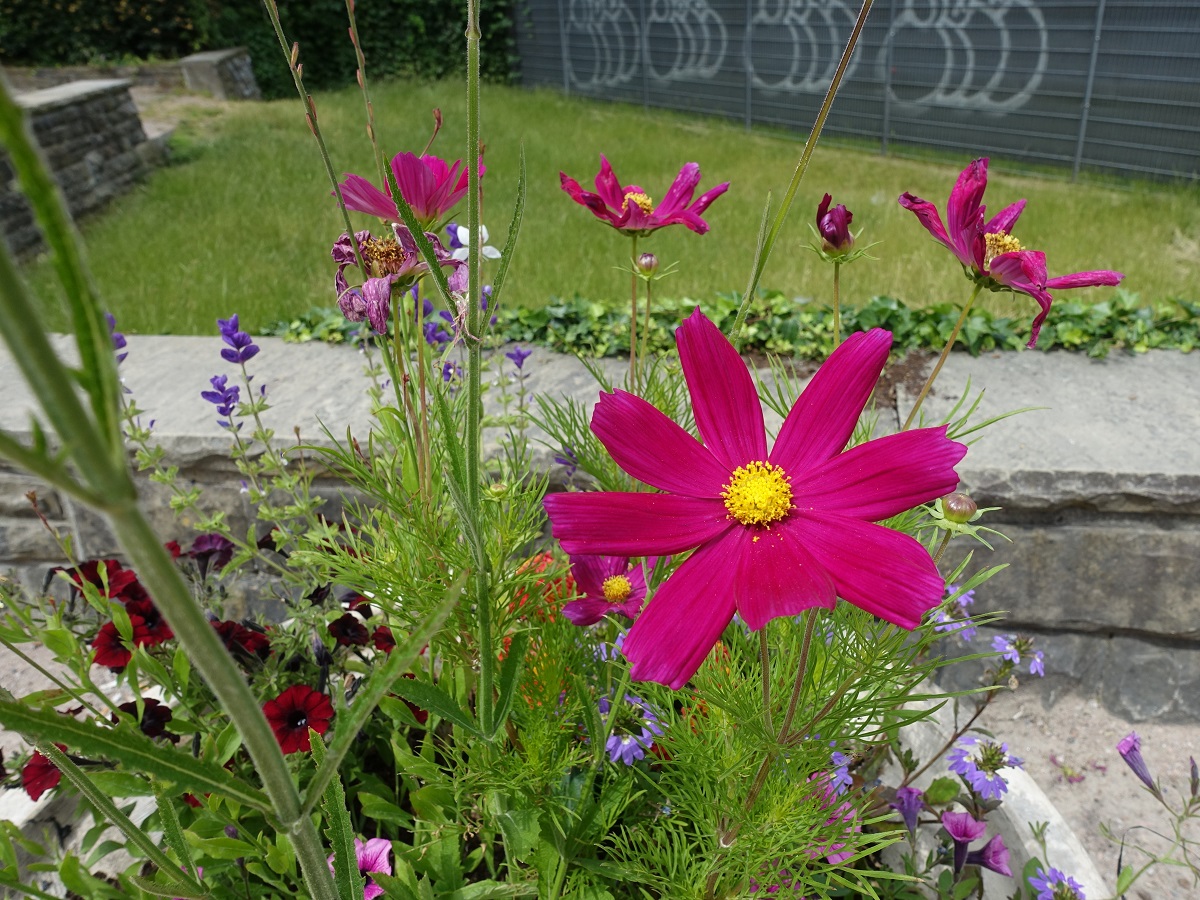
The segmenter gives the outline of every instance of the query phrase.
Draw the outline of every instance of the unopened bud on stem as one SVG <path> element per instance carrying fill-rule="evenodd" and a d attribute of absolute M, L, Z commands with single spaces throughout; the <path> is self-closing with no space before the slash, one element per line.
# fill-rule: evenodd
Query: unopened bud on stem
<path fill-rule="evenodd" d="M 969 495 L 963 492 L 954 492 L 943 498 L 943 507 L 945 518 L 950 521 L 959 524 L 964 524 L 970 521 L 978 510 L 978 506 Z"/>
<path fill-rule="evenodd" d="M 652 253 L 647 252 L 641 254 L 636 261 L 637 268 L 642 275 L 648 276 L 653 274 L 658 268 L 659 262 L 656 256 Z"/>

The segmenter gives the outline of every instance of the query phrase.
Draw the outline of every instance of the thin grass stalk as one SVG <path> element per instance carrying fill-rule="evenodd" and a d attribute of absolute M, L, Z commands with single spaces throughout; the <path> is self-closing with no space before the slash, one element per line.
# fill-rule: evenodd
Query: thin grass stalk
<path fill-rule="evenodd" d="M 981 285 L 977 284 L 971 294 L 943 349 L 933 370 L 923 386 L 918 397 L 903 426 L 902 431 L 907 431 L 913 424 L 924 400 L 945 363 L 974 302 L 981 290 Z"/>
<path fill-rule="evenodd" d="M 468 246 L 468 291 L 464 342 L 467 348 L 467 418 L 465 434 L 466 504 L 471 515 L 479 516 L 481 500 L 481 371 L 482 367 L 480 257 L 479 240 L 470 240 Z M 468 18 L 466 31 L 467 47 L 467 100 L 468 232 L 472 237 L 480 235 L 479 125 L 480 121 L 480 31 L 478 17 L 478 0 L 467 0 Z M 471 596 L 475 603 L 479 630 L 480 677 L 477 695 L 477 710 L 481 731 L 485 734 L 493 734 L 495 663 L 491 601 L 488 586 L 488 576 L 482 567 L 472 575 Z"/>
<path fill-rule="evenodd" d="M 365 115 L 367 120 L 366 129 L 372 148 L 381 184 L 386 184 L 386 177 L 384 169 L 385 159 L 379 148 L 375 127 L 373 108 L 366 76 L 365 58 L 361 48 L 355 13 L 355 0 L 345 0 L 351 41 L 355 51 L 357 67 L 357 81 L 364 100 Z"/>
<path fill-rule="evenodd" d="M 763 270 L 790 209 L 801 180 L 804 176 L 847 67 L 862 32 L 868 14 L 873 4 L 873 0 L 864 0 L 856 21 L 830 85 L 804 147 L 779 210 L 760 248 L 750 280 L 729 335 L 731 341 L 739 350 L 742 343 L 741 335 L 750 303 L 755 293 Z"/>

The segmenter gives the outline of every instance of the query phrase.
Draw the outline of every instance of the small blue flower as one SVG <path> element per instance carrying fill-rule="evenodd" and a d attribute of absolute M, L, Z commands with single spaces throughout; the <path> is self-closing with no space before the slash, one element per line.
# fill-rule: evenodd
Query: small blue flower
<path fill-rule="evenodd" d="M 564 445 L 561 454 L 553 458 L 553 462 L 566 468 L 565 476 L 569 478 L 575 474 L 578 469 L 579 460 L 573 449 L 569 446 Z"/>
<path fill-rule="evenodd" d="M 114 348 L 117 353 L 116 360 L 119 366 L 127 357 L 129 353 L 120 353 L 127 345 L 127 341 L 125 335 L 115 330 L 115 316 L 106 312 L 104 315 L 108 325 Z"/>
<path fill-rule="evenodd" d="M 220 375 L 211 377 L 210 382 L 213 390 L 201 392 L 201 396 L 205 401 L 215 404 L 218 415 L 226 418 L 218 420 L 218 424 L 225 428 L 240 429 L 241 423 L 235 425 L 232 421 L 232 415 L 240 400 L 240 388 L 236 385 L 227 385 L 228 379 L 226 375 Z"/>
<path fill-rule="evenodd" d="M 1000 743 L 971 736 L 961 737 L 947 757 L 949 770 L 961 776 L 973 790 L 985 799 L 999 799 L 1007 790 L 1007 781 L 997 773 L 1004 767 L 1022 767 L 1022 759 L 1009 755 L 1006 743 Z"/>
<path fill-rule="evenodd" d="M 621 708 L 616 711 L 617 719 L 610 731 L 610 735 L 606 743 L 606 749 L 612 762 L 622 762 L 628 766 L 645 757 L 645 753 L 653 744 L 655 738 L 663 734 L 656 715 L 644 701 L 634 695 L 626 694 L 623 698 Z M 609 697 L 601 697 L 598 707 L 602 718 L 606 723 L 613 708 Z"/>
<path fill-rule="evenodd" d="M 1035 900 L 1086 900 L 1082 885 L 1073 878 L 1065 875 L 1062 871 L 1052 868 L 1047 872 L 1039 866 L 1035 876 L 1029 878 L 1029 885 L 1039 892 Z"/>
<path fill-rule="evenodd" d="M 834 791 L 836 795 L 842 795 L 852 786 L 853 780 L 849 773 L 850 757 L 835 750 L 831 755 L 831 763 L 834 767 L 834 771 L 830 781 L 830 786 Z"/>
<path fill-rule="evenodd" d="M 234 314 L 229 320 L 218 319 L 217 324 L 223 341 L 227 344 L 229 349 L 222 349 L 221 354 L 222 358 L 231 363 L 242 365 L 259 353 L 259 347 L 253 343 L 251 338 L 246 332 L 239 330 L 238 314 Z"/>
<path fill-rule="evenodd" d="M 526 350 L 519 346 L 517 346 L 512 350 L 504 355 L 512 361 L 518 370 L 523 370 L 523 365 L 526 359 L 532 355 L 532 351 Z"/>

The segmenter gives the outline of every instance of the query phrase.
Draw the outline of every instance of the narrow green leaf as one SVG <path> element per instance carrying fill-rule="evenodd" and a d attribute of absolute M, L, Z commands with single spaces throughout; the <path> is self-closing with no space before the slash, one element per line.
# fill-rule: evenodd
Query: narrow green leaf
<path fill-rule="evenodd" d="M 194 863 L 178 817 L 173 798 L 160 782 L 155 782 L 154 793 L 166 843 L 179 859 L 184 871 L 199 881 L 199 876 Z"/>
<path fill-rule="evenodd" d="M 365 884 L 357 862 L 353 830 L 346 804 L 346 797 L 340 777 L 335 771 L 323 793 L 322 806 L 325 812 L 326 832 L 334 852 L 334 880 L 340 900 L 357 900 L 363 895 Z M 318 770 L 326 763 L 326 749 L 320 734 L 310 729 L 311 754 Z"/>
<path fill-rule="evenodd" d="M 169 876 L 180 870 L 148 836 L 114 805 L 107 795 L 98 789 L 80 768 L 52 743 L 44 740 L 38 742 L 37 749 L 53 763 L 62 773 L 95 807 L 96 811 L 116 827 L 134 844 L 145 853 L 151 862 Z M 188 889 L 198 892 L 197 896 L 204 897 L 206 893 L 201 885 L 189 876 L 185 876 L 180 880 Z"/>
<path fill-rule="evenodd" d="M 139 889 L 153 896 L 161 897 L 182 898 L 186 900 L 206 900 L 211 897 L 211 892 L 204 890 L 196 891 L 182 884 L 171 882 L 157 882 L 151 879 L 135 875 L 131 875 L 130 879 Z"/>
<path fill-rule="evenodd" d="M 448 900 L 497 900 L 501 898 L 532 896 L 537 894 L 537 885 L 533 883 L 519 884 L 507 884 L 489 880 L 473 883 L 455 891 L 449 895 Z"/>
<path fill-rule="evenodd" d="M 405 643 L 394 648 L 381 668 L 376 671 L 358 693 L 356 702 L 341 716 L 330 743 L 327 757 L 308 786 L 303 807 L 305 815 L 311 812 L 364 726 L 384 696 L 390 692 L 401 693 L 400 682 L 405 686 L 419 683 L 414 680 L 401 677 L 410 667 L 422 650 L 441 628 L 457 603 L 466 577 L 464 572 L 448 589 L 442 600 L 419 627 L 411 633 Z"/>
<path fill-rule="evenodd" d="M 494 313 L 498 308 L 507 273 L 515 248 L 523 218 L 527 186 L 526 167 L 524 145 L 520 147 L 519 164 L 519 177 L 514 209 L 505 245 L 497 272 L 493 280 L 492 289 L 492 302 L 490 312 Z"/>
<path fill-rule="evenodd" d="M 385 891 L 385 896 L 391 900 L 421 900 L 420 896 L 416 890 L 400 878 L 379 873 L 372 873 L 372 880 Z"/>
<path fill-rule="evenodd" d="M 101 728 L 60 715 L 53 710 L 31 710 L 18 703 L 0 701 L 0 725 L 9 730 L 23 733 L 37 740 L 62 742 L 83 756 L 116 760 L 132 771 L 143 773 L 175 785 L 182 791 L 219 793 L 263 812 L 271 812 L 269 801 L 262 792 L 248 785 L 221 767 L 170 748 L 157 745 L 141 734 L 125 729 Z"/>
<path fill-rule="evenodd" d="M 495 726 L 489 739 L 494 739 L 506 722 L 513 703 L 530 636 L 528 632 L 522 631 L 514 634 L 505 659 L 501 665 L 498 682 L 499 695 L 495 712 Z"/>
<path fill-rule="evenodd" d="M 423 709 L 444 719 L 478 737 L 484 737 L 478 730 L 472 717 L 438 686 L 414 679 L 402 679 L 393 686 L 393 692 Z"/>

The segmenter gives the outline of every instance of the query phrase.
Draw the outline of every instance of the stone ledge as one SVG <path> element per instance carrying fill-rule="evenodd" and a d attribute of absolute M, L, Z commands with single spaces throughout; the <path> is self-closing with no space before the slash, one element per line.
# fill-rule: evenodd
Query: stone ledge
<path fill-rule="evenodd" d="M 95 97 L 126 92 L 133 85 L 129 79 L 94 79 L 77 81 L 16 95 L 15 100 L 18 105 L 31 112 L 44 111 L 68 107 Z"/>

